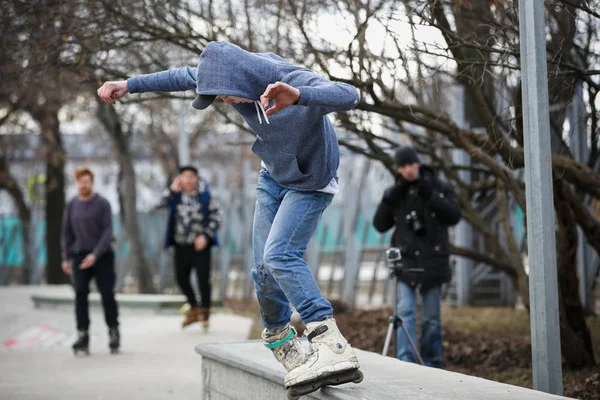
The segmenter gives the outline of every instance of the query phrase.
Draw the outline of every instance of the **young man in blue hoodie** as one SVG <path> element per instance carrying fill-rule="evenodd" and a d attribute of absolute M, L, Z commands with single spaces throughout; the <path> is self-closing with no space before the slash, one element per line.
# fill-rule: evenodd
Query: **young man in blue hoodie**
<path fill-rule="evenodd" d="M 359 101 L 358 91 L 350 85 L 328 81 L 307 68 L 295 65 L 272 53 L 250 53 L 228 42 L 211 42 L 205 47 L 196 68 L 187 67 L 134 77 L 124 81 L 106 82 L 98 91 L 98 96 L 111 105 L 128 93 L 163 92 L 195 90 L 197 95 L 191 106 L 200 110 L 207 108 L 217 97 L 234 107 L 257 136 L 251 150 L 263 161 L 258 181 L 253 231 L 254 266 L 252 271 L 264 329 L 262 336 L 266 345 L 287 370 L 285 385 L 300 394 L 311 392 L 326 384 L 338 384 L 362 379 L 356 354 L 337 328 L 331 305 L 322 295 L 309 267 L 302 257 L 324 211 L 338 190 L 337 173 L 339 162 L 338 142 L 327 113 L 352 109 Z M 305 353 L 293 327 L 289 324 L 291 315 L 290 301 L 308 328 L 306 334 L 310 343 L 310 352 Z"/>

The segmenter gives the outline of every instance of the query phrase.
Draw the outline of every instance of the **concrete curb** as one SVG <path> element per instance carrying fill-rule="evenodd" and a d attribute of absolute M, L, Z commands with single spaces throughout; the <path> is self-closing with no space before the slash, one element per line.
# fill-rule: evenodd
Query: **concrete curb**
<path fill-rule="evenodd" d="M 357 385 L 352 383 L 336 386 L 327 387 L 301 398 L 315 400 L 336 399 L 340 400 L 369 399 L 385 400 L 390 399 L 434 400 L 463 400 L 566 399 L 562 397 L 466 375 L 404 362 L 374 353 L 356 350 L 365 381 Z M 277 400 L 287 397 L 283 383 L 285 371 L 258 339 L 253 341 L 198 345 L 195 351 L 202 356 L 203 383 L 204 393 L 200 398 L 204 400 L 227 400 L 257 398 L 264 400 Z"/>

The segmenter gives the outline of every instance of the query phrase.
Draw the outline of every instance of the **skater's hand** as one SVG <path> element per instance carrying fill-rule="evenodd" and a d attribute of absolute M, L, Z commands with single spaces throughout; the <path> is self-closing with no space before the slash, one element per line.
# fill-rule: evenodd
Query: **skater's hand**
<path fill-rule="evenodd" d="M 173 192 L 180 192 L 182 189 L 182 185 L 181 178 L 182 177 L 178 176 L 173 181 L 170 187 L 170 190 Z"/>
<path fill-rule="evenodd" d="M 71 275 L 71 263 L 68 261 L 63 261 L 62 264 L 62 269 L 65 274 L 69 276 Z"/>
<path fill-rule="evenodd" d="M 85 269 L 89 268 L 94 265 L 94 264 L 96 261 L 96 256 L 92 253 L 87 256 L 84 259 L 80 265 L 80 269 Z"/>
<path fill-rule="evenodd" d="M 97 91 L 98 96 L 105 102 L 109 104 L 116 104 L 116 100 L 124 96 L 129 92 L 128 90 L 127 81 L 108 81 L 103 84 Z"/>
<path fill-rule="evenodd" d="M 261 104 L 266 111 L 266 115 L 269 116 L 286 108 L 298 101 L 300 98 L 300 90 L 282 82 L 277 82 L 273 84 L 269 84 L 266 90 L 260 98 Z M 267 108 L 269 105 L 269 100 L 273 100 L 275 103 L 272 108 Z"/>
<path fill-rule="evenodd" d="M 196 238 L 194 242 L 194 246 L 196 251 L 200 251 L 204 250 L 207 246 L 208 245 L 208 241 L 206 237 L 204 235 L 200 235 L 200 236 Z"/>

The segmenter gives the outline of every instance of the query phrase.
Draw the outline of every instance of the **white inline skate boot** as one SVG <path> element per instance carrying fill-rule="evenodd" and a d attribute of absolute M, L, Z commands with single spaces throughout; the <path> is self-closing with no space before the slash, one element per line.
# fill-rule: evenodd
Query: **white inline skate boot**
<path fill-rule="evenodd" d="M 287 374 L 285 378 L 285 383 L 288 399 L 296 399 L 301 396 L 315 391 L 326 385 L 338 385 L 350 382 L 359 383 L 363 380 L 363 373 L 359 370 L 360 365 L 353 349 L 340 332 L 334 319 L 329 319 L 324 321 L 315 322 L 307 324 L 307 329 L 305 333 L 310 343 L 310 351 L 306 354 L 304 363 Z"/>

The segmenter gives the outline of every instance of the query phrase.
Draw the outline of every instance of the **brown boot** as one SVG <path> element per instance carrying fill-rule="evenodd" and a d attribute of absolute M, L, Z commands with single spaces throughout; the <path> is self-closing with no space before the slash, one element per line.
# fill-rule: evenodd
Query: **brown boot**
<path fill-rule="evenodd" d="M 209 323 L 210 309 L 206 307 L 201 307 L 200 309 L 199 307 L 199 312 L 197 320 L 201 323 L 205 330 L 207 330 L 209 326 Z"/>
<path fill-rule="evenodd" d="M 200 308 L 196 306 L 197 307 L 192 307 L 186 314 L 183 322 L 182 323 L 182 328 L 184 328 L 191 324 L 192 324 L 199 321 L 198 317 L 200 314 Z"/>

